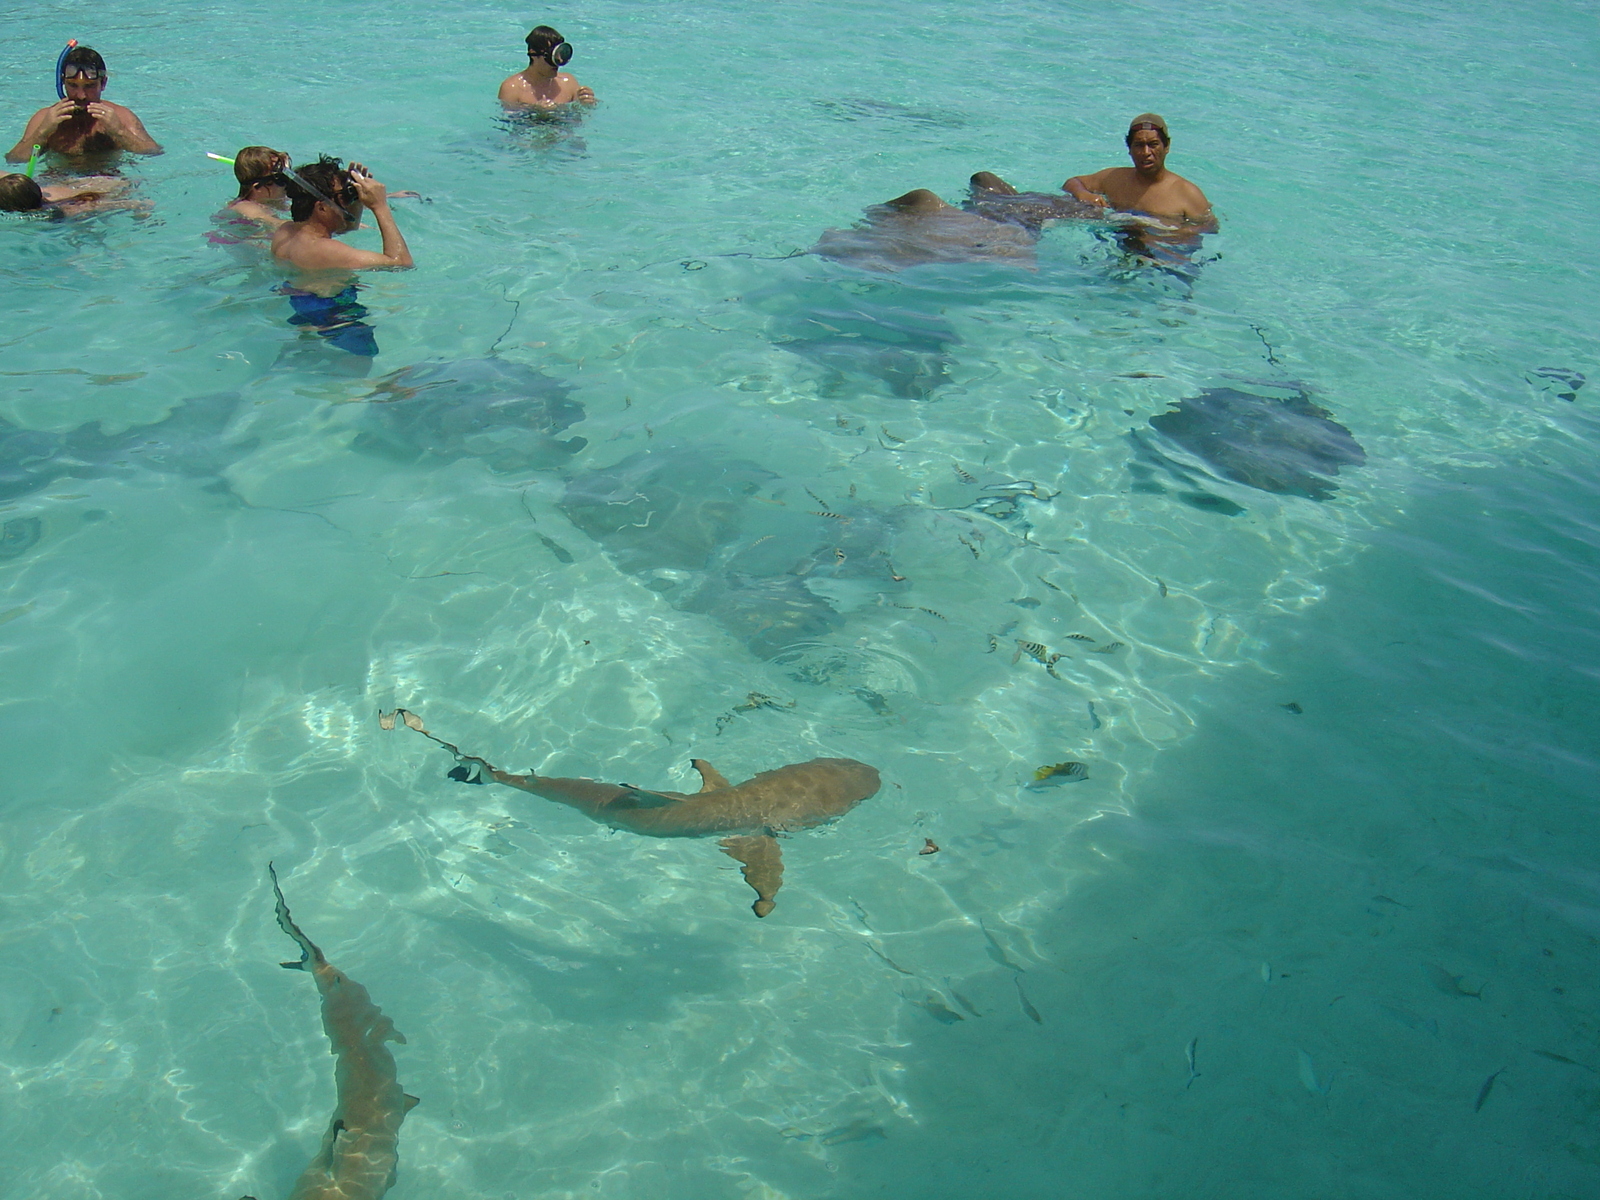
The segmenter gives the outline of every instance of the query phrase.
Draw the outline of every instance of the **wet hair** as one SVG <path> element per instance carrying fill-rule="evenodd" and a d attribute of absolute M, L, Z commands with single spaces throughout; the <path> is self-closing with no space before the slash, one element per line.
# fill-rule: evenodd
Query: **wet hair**
<path fill-rule="evenodd" d="M 13 213 L 34 212 L 43 209 L 45 204 L 42 191 L 38 183 L 28 176 L 18 173 L 0 175 L 0 211 Z"/>
<path fill-rule="evenodd" d="M 565 40 L 561 34 L 552 27 L 542 25 L 534 28 L 527 36 L 526 40 L 529 54 L 538 57 L 548 57 L 551 51 Z"/>
<path fill-rule="evenodd" d="M 291 219 L 296 222 L 306 221 L 311 215 L 317 202 L 331 200 L 335 205 L 348 207 L 355 197 L 349 195 L 353 190 L 351 179 L 339 158 L 321 155 L 316 162 L 299 167 L 285 175 L 285 185 L 290 204 Z M 324 194 L 317 195 L 313 188 Z"/>
<path fill-rule="evenodd" d="M 103 80 L 107 74 L 106 65 L 101 55 L 93 49 L 85 46 L 78 46 L 69 50 L 62 61 L 61 70 L 63 77 L 69 74 L 96 74 Z"/>
<path fill-rule="evenodd" d="M 238 151 L 235 157 L 233 170 L 240 187 L 237 199 L 246 199 L 253 188 L 259 184 L 273 186 L 282 185 L 283 181 L 280 165 L 287 157 L 283 153 L 264 146 L 248 146 Z"/>

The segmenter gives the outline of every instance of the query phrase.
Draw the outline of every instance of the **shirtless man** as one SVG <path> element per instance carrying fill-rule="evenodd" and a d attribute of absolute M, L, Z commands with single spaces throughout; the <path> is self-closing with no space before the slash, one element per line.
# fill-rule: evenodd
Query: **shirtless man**
<path fill-rule="evenodd" d="M 377 268 L 411 268 L 415 262 L 390 210 L 386 186 L 371 177 L 360 163 L 352 163 L 347 171 L 341 168 L 338 160 L 324 156 L 317 162 L 286 173 L 291 219 L 273 231 L 272 255 L 305 271 L 342 271 Z M 363 205 L 370 211 L 382 235 L 382 251 L 360 250 L 336 240 L 338 236 L 358 229 Z"/>
<path fill-rule="evenodd" d="M 60 81 L 66 97 L 34 113 L 18 143 L 5 154 L 8 162 L 26 162 L 36 144 L 53 153 L 67 156 L 96 155 L 118 150 L 155 156 L 164 152 L 130 109 L 101 99 L 108 77 L 103 58 L 91 48 L 79 46 L 68 51 L 62 63 Z"/>
<path fill-rule="evenodd" d="M 551 109 L 573 102 L 592 104 L 597 100 L 592 90 L 580 84 L 572 75 L 559 71 L 572 57 L 572 46 L 552 27 L 540 25 L 530 32 L 526 39 L 529 64 L 526 69 L 509 77 L 499 87 L 499 101 L 507 110 Z"/>
<path fill-rule="evenodd" d="M 413 267 L 413 258 L 389 208 L 387 190 L 357 162 L 342 170 L 339 160 L 324 156 L 315 163 L 283 172 L 292 219 L 274 229 L 271 245 L 274 258 L 299 268 L 303 274 L 280 288 L 294 311 L 289 323 L 309 329 L 330 344 L 352 356 L 348 361 L 358 371 L 365 371 L 379 352 L 373 328 L 363 320 L 369 313 L 358 301 L 358 287 L 350 273 L 360 269 Z M 337 240 L 339 235 L 359 229 L 362 206 L 370 210 L 382 235 L 381 252 L 356 249 Z"/>
<path fill-rule="evenodd" d="M 1061 187 L 1078 201 L 1094 206 L 1147 215 L 1182 226 L 1188 233 L 1216 232 L 1217 225 L 1209 203 L 1199 187 L 1164 167 L 1171 140 L 1165 121 L 1157 114 L 1145 113 L 1133 118 L 1124 140 L 1134 167 L 1116 167 L 1068 179 Z"/>

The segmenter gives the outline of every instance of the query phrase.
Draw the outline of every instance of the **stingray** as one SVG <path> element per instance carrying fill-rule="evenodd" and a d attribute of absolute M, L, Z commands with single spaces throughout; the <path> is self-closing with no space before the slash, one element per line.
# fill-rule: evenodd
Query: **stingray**
<path fill-rule="evenodd" d="M 967 123 L 965 118 L 958 114 L 934 109 L 921 109 L 893 102 L 869 98 L 844 98 L 813 101 L 814 106 L 832 118 L 843 121 L 875 120 L 887 121 L 935 130 L 944 130 L 964 127 Z"/>
<path fill-rule="evenodd" d="M 1323 501 L 1334 495 L 1339 468 L 1363 465 L 1367 456 L 1350 431 L 1298 390 L 1276 397 L 1225 387 L 1209 389 L 1176 402 L 1169 410 L 1151 418 L 1149 424 L 1171 442 L 1208 465 L 1219 477 L 1265 491 Z"/>
<path fill-rule="evenodd" d="M 818 639 L 842 626 L 841 605 L 901 586 L 888 558 L 897 523 L 892 515 L 850 501 L 831 508 L 812 498 L 781 500 L 761 494 L 779 477 L 752 462 L 725 458 L 704 448 L 665 448 L 633 455 L 612 466 L 572 476 L 559 505 L 573 523 L 595 540 L 621 569 L 635 575 L 676 609 L 706 615 L 761 657 L 771 659 L 795 642 Z"/>
<path fill-rule="evenodd" d="M 384 378 L 366 399 L 357 418 L 360 430 L 352 445 L 355 449 L 409 462 L 428 457 L 452 460 L 469 457 L 481 458 L 494 470 L 541 469 L 560 465 L 588 443 L 581 436 L 559 441 L 556 435 L 584 418 L 584 410 L 566 385 L 534 368 L 495 357 L 439 363 L 418 363 Z"/>
<path fill-rule="evenodd" d="M 1049 222 L 1070 219 L 1103 221 L 1107 215 L 1106 210 L 1085 203 L 1063 193 L 1018 192 L 1014 187 L 989 172 L 979 172 L 972 177 L 968 199 L 961 205 L 964 211 L 998 222 L 1016 225 L 1037 237 Z"/>
<path fill-rule="evenodd" d="M 1022 226 L 995 221 L 951 206 L 922 188 L 885 203 L 871 206 L 851 230 L 826 229 L 810 252 L 816 256 L 867 270 L 887 273 L 933 263 L 1004 262 L 1033 267 L 1035 237 Z"/>
<path fill-rule="evenodd" d="M 883 383 L 891 394 L 906 399 L 924 400 L 949 379 L 949 347 L 957 337 L 944 319 L 906 308 L 861 303 L 847 308 L 817 307 L 803 309 L 783 323 L 784 331 L 794 334 L 777 340 L 775 345 L 823 366 L 829 374 L 823 385 L 823 395 L 839 394 L 847 377 L 868 377 Z"/>
<path fill-rule="evenodd" d="M 31 494 L 65 478 L 128 477 L 145 471 L 201 478 L 214 477 L 255 448 L 257 438 L 230 441 L 225 434 L 241 402 L 237 392 L 208 394 L 183 403 L 158 422 L 107 435 L 97 423 L 63 433 L 27 430 L 0 418 L 0 501 Z"/>

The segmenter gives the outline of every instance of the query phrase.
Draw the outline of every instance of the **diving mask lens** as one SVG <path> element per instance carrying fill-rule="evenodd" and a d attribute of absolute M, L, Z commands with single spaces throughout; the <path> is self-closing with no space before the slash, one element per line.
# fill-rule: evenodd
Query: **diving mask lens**
<path fill-rule="evenodd" d="M 547 56 L 548 61 L 554 66 L 559 68 L 566 65 L 573 58 L 573 47 L 568 43 L 564 41 L 551 48 Z"/>

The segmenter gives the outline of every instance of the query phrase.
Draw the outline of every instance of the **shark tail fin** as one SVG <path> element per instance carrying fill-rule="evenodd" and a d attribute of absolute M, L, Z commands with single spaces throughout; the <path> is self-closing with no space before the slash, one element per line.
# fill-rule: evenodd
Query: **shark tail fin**
<path fill-rule="evenodd" d="M 758 894 L 752 908 L 757 917 L 765 917 L 775 909 L 775 896 L 782 884 L 783 866 L 781 850 L 775 838 L 770 835 L 733 836 L 722 839 L 719 844 L 724 852 L 742 864 L 741 871 L 746 881 Z"/>
<path fill-rule="evenodd" d="M 277 878 L 273 863 L 269 862 L 269 872 L 276 901 L 275 912 L 279 927 L 300 945 L 303 957 L 297 962 L 286 962 L 279 965 L 289 969 L 305 969 L 310 965 L 320 965 L 326 962 L 322 952 L 294 923 Z"/>

